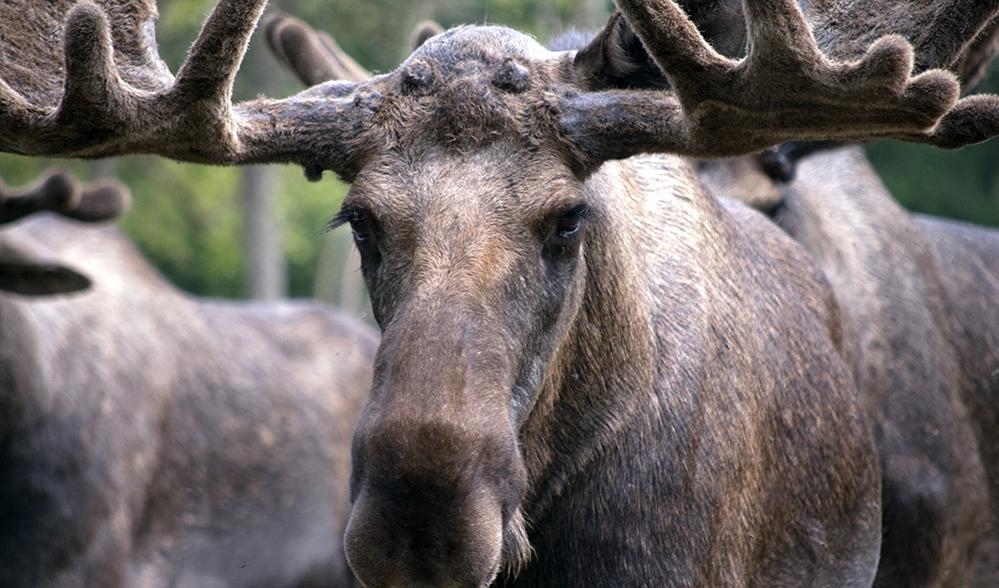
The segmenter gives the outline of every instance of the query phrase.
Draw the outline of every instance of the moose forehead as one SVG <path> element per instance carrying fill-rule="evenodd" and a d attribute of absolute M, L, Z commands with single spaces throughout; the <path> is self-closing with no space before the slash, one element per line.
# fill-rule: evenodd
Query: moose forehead
<path fill-rule="evenodd" d="M 553 58 L 556 54 L 546 49 L 529 36 L 509 28 L 500 26 L 462 26 L 447 31 L 430 39 L 417 50 L 412 57 L 431 60 L 446 68 L 451 64 L 474 61 L 495 65 L 507 58 L 518 57 L 526 61 L 544 62 Z"/>
<path fill-rule="evenodd" d="M 372 81 L 359 90 L 359 96 L 373 89 L 370 137 L 373 150 L 382 152 L 386 147 L 409 146 L 413 150 L 427 150 L 436 147 L 467 153 L 500 140 L 532 148 L 552 139 L 557 132 L 557 85 L 566 77 L 571 59 L 558 59 L 561 54 L 548 51 L 528 36 L 503 27 L 487 26 L 468 26 L 454 29 L 436 37 L 422 46 L 395 71 Z"/>
<path fill-rule="evenodd" d="M 428 228 L 438 223 L 453 225 L 459 218 L 476 219 L 473 224 L 512 227 L 522 226 L 582 203 L 584 197 L 571 171 L 550 153 L 520 149 L 509 141 L 499 139 L 466 153 L 438 146 L 407 154 L 405 146 L 390 150 L 376 159 L 356 178 L 344 203 L 344 209 L 362 208 L 369 211 L 382 222 L 397 225 L 421 225 Z"/>

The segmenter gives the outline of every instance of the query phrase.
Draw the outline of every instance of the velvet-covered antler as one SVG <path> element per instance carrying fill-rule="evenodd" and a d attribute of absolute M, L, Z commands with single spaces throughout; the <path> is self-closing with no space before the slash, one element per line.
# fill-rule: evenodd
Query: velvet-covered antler
<path fill-rule="evenodd" d="M 0 79 L 0 149 L 24 154 L 93 157 L 148 152 L 183 160 L 220 164 L 291 162 L 302 164 L 313 179 L 329 168 L 350 179 L 364 161 L 363 136 L 372 126 L 380 96 L 406 84 L 405 71 L 362 83 L 330 82 L 282 100 L 262 99 L 233 105 L 230 100 L 233 80 L 265 0 L 222 0 L 211 14 L 175 78 L 159 59 L 152 34 L 156 10 L 149 0 L 104 0 L 99 4 L 58 0 L 28 11 L 17 2 L 0 4 L 0 21 L 5 30 Z M 595 168 L 600 162 L 644 152 L 671 152 L 703 158 L 749 153 L 789 140 L 856 140 L 884 136 L 951 146 L 983 140 L 999 130 L 993 98 L 970 97 L 955 105 L 959 88 L 952 74 L 933 70 L 910 76 L 915 57 L 908 42 L 894 35 L 877 39 L 854 62 L 831 61 L 821 50 L 794 0 L 746 0 L 748 55 L 740 61 L 721 55 L 708 44 L 679 5 L 669 0 L 621 0 L 620 6 L 672 87 L 664 92 L 586 92 L 569 78 L 552 82 L 550 102 L 561 120 L 560 140 L 583 170 Z M 276 38 L 286 38 L 277 25 L 267 35 L 285 58 L 306 53 Z M 309 47 L 314 56 L 330 57 L 330 42 Z M 853 54 L 824 38 L 828 55 Z M 307 82 L 329 74 L 316 69 Z M 62 47 L 50 42 L 61 35 Z M 917 63 L 932 62 L 919 55 Z"/>
<path fill-rule="evenodd" d="M 270 49 L 283 65 L 296 75 L 304 85 L 309 86 L 332 80 L 341 80 L 359 82 L 372 78 L 371 73 L 359 64 L 337 44 L 335 40 L 327 33 L 314 30 L 299 19 L 279 13 L 270 14 L 264 23 L 265 37 Z"/>
<path fill-rule="evenodd" d="M 950 146 L 981 141 L 999 132 L 995 117 L 999 109 L 992 98 L 969 97 L 956 106 L 958 87 L 953 75 L 935 69 L 910 77 L 914 57 L 910 45 L 899 36 L 882 37 L 869 46 L 859 61 L 833 62 L 820 50 L 794 0 L 747 0 L 745 4 L 749 46 L 747 57 L 737 61 L 717 53 L 701 36 L 696 26 L 675 3 L 663 0 L 621 0 L 619 6 L 670 83 L 672 96 L 661 93 L 580 94 L 570 105 L 571 135 L 584 151 L 605 160 L 645 151 L 666 151 L 699 157 L 730 156 L 754 151 L 788 140 L 857 140 L 875 137 L 891 137 Z M 923 129 L 908 133 L 904 127 Z"/>
<path fill-rule="evenodd" d="M 42 4 L 0 3 L 0 21 L 5 29 L 0 78 L 0 150 L 23 154 L 91 158 L 137 153 L 158 154 L 181 160 L 219 164 L 267 162 L 297 162 L 307 167 L 350 168 L 344 137 L 354 127 L 359 109 L 340 91 L 317 98 L 313 94 L 280 100 L 257 100 L 234 105 L 230 102 L 233 81 L 266 0 L 221 0 L 207 20 L 175 78 L 159 59 L 153 33 L 156 10 L 151 0 L 139 0 L 72 3 L 66 0 Z M 64 40 L 53 47 L 52 39 Z"/>
<path fill-rule="evenodd" d="M 59 171 L 50 171 L 45 177 L 31 186 L 17 189 L 12 189 L 0 182 L 0 225 L 17 220 L 39 211 L 52 211 L 67 217 L 86 222 L 98 222 L 115 219 L 123 215 L 130 206 L 131 197 L 127 188 L 119 182 L 110 179 L 100 180 L 83 187 L 67 173 Z"/>

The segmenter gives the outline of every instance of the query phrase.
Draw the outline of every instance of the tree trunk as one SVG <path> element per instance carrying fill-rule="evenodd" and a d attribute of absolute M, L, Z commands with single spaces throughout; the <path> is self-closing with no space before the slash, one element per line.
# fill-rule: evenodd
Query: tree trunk
<path fill-rule="evenodd" d="M 243 232 L 246 278 L 246 296 L 253 299 L 275 299 L 286 296 L 286 268 L 275 201 L 277 183 L 274 169 L 264 166 L 247 166 L 241 170 L 243 203 Z"/>
<path fill-rule="evenodd" d="M 243 203 L 243 234 L 245 278 L 245 295 L 252 299 L 275 299 L 287 296 L 287 272 L 276 199 L 279 187 L 279 180 L 275 168 L 266 166 L 248 166 L 241 170 L 241 188 Z M 247 53 L 243 74 L 244 80 L 255 93 L 268 94 L 275 63 L 260 46 L 256 46 Z"/>

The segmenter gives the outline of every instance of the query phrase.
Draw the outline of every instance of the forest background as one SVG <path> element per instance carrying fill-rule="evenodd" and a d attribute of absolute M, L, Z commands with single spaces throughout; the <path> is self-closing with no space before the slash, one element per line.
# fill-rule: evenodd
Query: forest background
<path fill-rule="evenodd" d="M 92 162 L 55 161 L 0 154 L 0 175 L 9 185 L 29 182 L 52 163 L 73 170 L 83 179 L 112 175 L 124 181 L 133 191 L 134 207 L 122 224 L 144 252 L 177 285 L 195 294 L 236 298 L 317 297 L 364 314 L 365 302 L 347 228 L 327 233 L 325 227 L 347 189 L 328 173 L 320 183 L 308 183 L 297 166 L 223 168 L 175 163 L 161 158 L 142 156 Z M 274 0 L 268 9 L 290 13 L 331 34 L 347 52 L 372 71 L 389 71 L 408 55 L 410 30 L 421 20 L 433 19 L 446 26 L 467 23 L 498 23 L 531 33 L 543 42 L 567 30 L 597 30 L 613 8 L 609 0 Z M 867 151 L 890 191 L 910 210 L 951 217 L 999 227 L 999 139 L 984 144 L 953 152 L 891 142 L 868 144 Z M 215 0 L 160 0 L 157 33 L 162 56 L 175 72 Z M 260 93 L 278 98 L 301 90 L 298 83 L 269 55 L 258 30 L 237 80 L 236 99 L 252 98 Z M 995 67 L 976 91 L 999 92 L 999 68 Z"/>

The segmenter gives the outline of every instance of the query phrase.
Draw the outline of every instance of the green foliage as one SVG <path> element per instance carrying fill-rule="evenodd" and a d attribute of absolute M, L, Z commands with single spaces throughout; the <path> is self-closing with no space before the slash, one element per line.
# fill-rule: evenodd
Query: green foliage
<path fill-rule="evenodd" d="M 922 146 L 892 142 L 879 142 L 868 147 L 868 154 L 888 188 L 903 205 L 915 211 L 956 218 L 984 225 L 999 226 L 999 139 L 955 151 L 946 151 Z M 999 68 L 993 67 L 989 76 L 973 92 L 999 93 Z"/>

